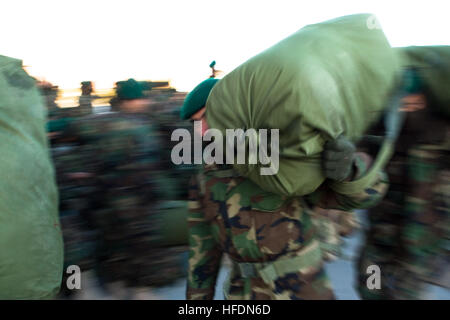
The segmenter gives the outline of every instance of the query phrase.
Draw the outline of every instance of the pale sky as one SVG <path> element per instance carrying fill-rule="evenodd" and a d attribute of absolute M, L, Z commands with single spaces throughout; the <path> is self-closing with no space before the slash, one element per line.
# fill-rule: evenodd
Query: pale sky
<path fill-rule="evenodd" d="M 111 88 L 114 82 L 132 77 L 141 80 L 171 80 L 173 86 L 182 91 L 189 91 L 210 74 L 209 63 L 216 59 L 217 69 L 229 72 L 249 58 L 274 44 L 307 24 L 315 23 L 345 15 L 359 13 L 374 13 L 377 17 L 392 46 L 450 44 L 450 19 L 448 15 L 450 3 L 445 0 L 408 1 L 400 0 L 340 0 L 271 1 L 229 0 L 224 1 L 208 0 L 121 0 L 33 0 L 2 0 L 0 6 L 0 54 L 22 59 L 32 75 L 49 81 L 63 88 L 78 88 L 81 81 L 93 80 L 97 88 Z"/>

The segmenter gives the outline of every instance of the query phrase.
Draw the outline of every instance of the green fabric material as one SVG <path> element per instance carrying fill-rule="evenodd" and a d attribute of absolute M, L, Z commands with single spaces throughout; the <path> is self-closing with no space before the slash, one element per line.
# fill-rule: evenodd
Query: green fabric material
<path fill-rule="evenodd" d="M 421 77 L 428 92 L 432 95 L 434 102 L 431 106 L 444 115 L 450 116 L 450 91 L 448 87 L 448 82 L 450 78 L 450 46 L 412 46 L 410 47 L 396 48 L 396 51 L 399 55 L 403 67 L 407 68 L 412 67 L 418 70 Z"/>
<path fill-rule="evenodd" d="M 207 100 L 210 93 L 212 89 L 216 84 L 220 80 L 211 78 L 206 80 L 205 80 L 195 87 L 187 96 L 180 111 L 180 115 L 181 119 L 185 120 L 189 118 L 203 107 L 205 106 Z"/>
<path fill-rule="evenodd" d="M 139 99 L 144 97 L 143 91 L 143 87 L 141 83 L 133 79 L 128 79 L 127 81 L 123 81 L 117 82 L 117 86 L 116 90 L 118 98 L 122 100 L 126 100 Z"/>
<path fill-rule="evenodd" d="M 160 247 L 163 246 L 171 246 L 188 245 L 188 229 L 187 220 L 188 206 L 187 201 L 164 201 L 160 207 L 160 212 L 157 217 L 161 219 L 161 227 L 158 231 L 159 235 L 156 245 Z"/>
<path fill-rule="evenodd" d="M 268 191 L 284 195 L 304 195 L 313 192 L 325 179 L 321 166 L 321 154 L 325 142 L 334 139 L 343 134 L 352 141 L 357 141 L 369 127 L 381 117 L 389 99 L 399 82 L 400 70 L 398 59 L 381 29 L 370 27 L 371 14 L 362 14 L 344 17 L 318 24 L 307 26 L 246 62 L 224 77 L 213 89 L 206 104 L 207 111 L 206 115 L 209 126 L 221 130 L 224 135 L 227 128 L 280 129 L 280 160 L 278 173 L 274 175 L 260 175 L 261 165 L 235 165 L 237 170 Z"/>
<path fill-rule="evenodd" d="M 63 245 L 58 213 L 58 197 L 53 167 L 50 159 L 46 131 L 46 113 L 41 96 L 33 81 L 22 68 L 22 61 L 0 55 L 0 170 L 1 174 L 0 185 L 0 299 L 50 299 L 59 291 L 63 270 Z"/>

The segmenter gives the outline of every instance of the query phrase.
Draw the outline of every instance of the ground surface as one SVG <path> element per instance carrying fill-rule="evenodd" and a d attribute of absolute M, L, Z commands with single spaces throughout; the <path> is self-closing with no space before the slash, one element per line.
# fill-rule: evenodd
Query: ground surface
<path fill-rule="evenodd" d="M 353 287 L 355 277 L 354 260 L 363 236 L 363 232 L 361 229 L 351 237 L 346 239 L 346 244 L 344 248 L 344 257 L 336 261 L 326 264 L 327 272 L 331 280 L 336 295 L 338 299 L 353 300 L 359 299 L 358 295 Z M 152 299 L 181 300 L 185 299 L 185 293 L 186 279 L 180 279 L 170 285 L 149 290 L 140 296 L 143 299 Z M 88 273 L 86 278 L 83 282 L 83 288 L 77 296 L 76 299 L 110 299 L 119 298 L 110 295 L 105 292 L 97 285 L 95 279 Z M 450 290 L 446 290 L 435 286 L 430 286 L 429 291 L 424 298 L 429 299 L 450 300 Z M 223 267 L 220 272 L 217 283 L 215 299 L 223 300 L 222 287 L 228 272 L 228 267 Z M 128 298 L 125 295 L 121 298 Z"/>

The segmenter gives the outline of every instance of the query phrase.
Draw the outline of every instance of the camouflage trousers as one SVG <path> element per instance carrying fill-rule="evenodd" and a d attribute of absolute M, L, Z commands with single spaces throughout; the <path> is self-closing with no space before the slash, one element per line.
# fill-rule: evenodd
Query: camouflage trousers
<path fill-rule="evenodd" d="M 348 211 L 325 209 L 315 207 L 311 215 L 313 224 L 315 225 L 318 235 L 324 261 L 327 262 L 335 261 L 342 256 L 342 247 L 344 243 L 342 237 L 346 237 L 352 234 L 357 228 L 358 230 L 360 226 L 357 214 L 355 211 Z"/>
<path fill-rule="evenodd" d="M 370 213 L 370 227 L 366 234 L 366 240 L 361 249 L 357 267 L 357 289 L 362 299 L 424 299 L 429 280 L 438 277 L 448 269 L 449 255 L 448 247 L 449 223 L 448 216 L 436 220 L 431 224 L 424 224 L 423 222 L 410 220 L 399 211 L 392 211 L 393 204 L 386 202 L 375 211 Z M 368 289 L 367 282 L 369 275 L 366 269 L 372 265 L 376 265 L 380 268 L 381 276 L 381 289 Z M 435 265 L 439 261 L 444 261 L 444 265 Z M 438 284 L 439 280 L 434 280 L 434 284 Z"/>
<path fill-rule="evenodd" d="M 179 247 L 173 247 L 167 248 L 158 246 L 158 233 L 159 223 L 155 217 L 155 212 L 146 207 L 140 206 L 132 206 L 130 207 L 98 210 L 94 213 L 100 232 L 100 243 L 98 253 L 99 260 L 98 267 L 98 273 L 104 282 L 124 281 L 130 287 L 147 286 L 156 286 L 165 284 L 184 275 L 186 270 L 183 261 L 183 254 L 187 248 Z"/>
<path fill-rule="evenodd" d="M 242 267 L 249 264 L 232 263 L 232 269 L 228 278 L 224 286 L 224 297 L 228 300 L 326 300 L 335 299 L 331 284 L 324 268 L 324 264 L 321 257 L 322 250 L 318 241 L 313 241 L 310 245 L 299 252 L 297 257 L 289 257 L 294 259 L 308 256 L 315 251 L 318 254 L 316 258 L 308 258 L 306 263 L 302 266 L 300 261 L 297 272 L 286 272 L 282 274 L 272 275 L 266 272 L 263 276 L 257 272 L 251 276 L 244 274 Z M 281 257 L 275 264 L 288 258 Z M 275 270 L 280 269 L 275 266 Z M 264 270 L 268 270 L 267 266 Z"/>

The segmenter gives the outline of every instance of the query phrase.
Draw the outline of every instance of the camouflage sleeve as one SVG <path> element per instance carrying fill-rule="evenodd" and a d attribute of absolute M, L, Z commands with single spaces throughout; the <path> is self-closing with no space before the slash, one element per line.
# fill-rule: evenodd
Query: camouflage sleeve
<path fill-rule="evenodd" d="M 336 192 L 329 188 L 326 182 L 319 187 L 316 191 L 306 197 L 307 201 L 311 204 L 322 208 L 348 211 L 355 209 L 365 209 L 370 208 L 378 204 L 385 195 L 388 189 L 389 184 L 387 175 L 384 171 L 380 171 L 377 178 L 372 185 L 357 193 L 351 194 L 341 194 Z M 356 154 L 353 174 L 351 180 L 356 180 L 363 176 L 369 169 L 372 163 L 372 158 L 365 153 L 359 152 Z"/>
<path fill-rule="evenodd" d="M 194 300 L 212 300 L 214 296 L 216 280 L 219 271 L 222 254 L 221 250 L 214 238 L 211 232 L 211 227 L 204 214 L 202 207 L 202 200 L 200 196 L 198 180 L 194 177 L 191 180 L 189 192 L 189 212 L 188 217 L 189 239 L 189 263 L 187 293 L 187 299 Z"/>

